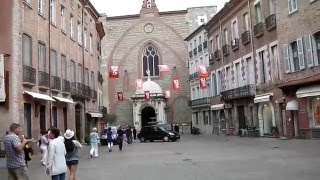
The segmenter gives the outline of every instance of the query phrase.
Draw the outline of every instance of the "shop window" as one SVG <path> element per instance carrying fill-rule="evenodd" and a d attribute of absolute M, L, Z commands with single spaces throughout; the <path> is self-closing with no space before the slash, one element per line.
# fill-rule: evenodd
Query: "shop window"
<path fill-rule="evenodd" d="M 313 112 L 313 116 L 314 126 L 320 126 L 320 97 L 318 97 L 314 99 L 313 104 L 313 109 L 312 107 Z"/>

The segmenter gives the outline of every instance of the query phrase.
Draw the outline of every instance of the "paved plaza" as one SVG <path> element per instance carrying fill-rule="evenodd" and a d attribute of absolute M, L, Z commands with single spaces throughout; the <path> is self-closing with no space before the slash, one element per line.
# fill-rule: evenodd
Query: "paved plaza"
<path fill-rule="evenodd" d="M 170 142 L 166 143 L 162 142 L 144 143 L 136 142 L 129 148 L 126 144 L 123 151 L 119 152 L 116 145 L 111 153 L 107 152 L 105 146 L 99 149 L 100 153 L 98 158 L 91 159 L 89 155 L 89 146 L 85 146 L 80 152 L 80 162 L 77 173 L 77 180 L 87 180 L 91 179 L 100 180 L 104 179 L 131 180 L 164 180 L 168 179 L 181 180 L 271 180 L 310 180 L 319 179 L 320 175 L 320 141 L 314 140 L 281 140 L 269 138 L 246 138 L 222 136 L 203 135 L 195 136 L 185 134 L 179 142 Z M 33 158 L 29 166 L 30 174 L 32 180 L 40 180 L 51 179 L 45 173 L 44 167 L 40 165 L 38 156 Z M 0 167 L 1 179 L 6 178 L 7 174 L 5 167 L 5 159 L 0 159 Z"/>

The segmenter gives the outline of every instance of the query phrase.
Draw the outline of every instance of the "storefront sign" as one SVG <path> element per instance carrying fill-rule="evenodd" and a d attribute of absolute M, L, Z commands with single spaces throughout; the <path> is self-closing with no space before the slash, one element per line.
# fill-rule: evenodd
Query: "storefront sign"
<path fill-rule="evenodd" d="M 0 54 L 0 102 L 4 102 L 6 98 L 5 88 L 4 71 L 4 54 Z"/>
<path fill-rule="evenodd" d="M 248 97 L 253 96 L 255 96 L 255 85 L 247 85 L 245 86 L 230 90 L 221 92 L 222 98 L 224 100 L 230 100 L 235 99 Z"/>

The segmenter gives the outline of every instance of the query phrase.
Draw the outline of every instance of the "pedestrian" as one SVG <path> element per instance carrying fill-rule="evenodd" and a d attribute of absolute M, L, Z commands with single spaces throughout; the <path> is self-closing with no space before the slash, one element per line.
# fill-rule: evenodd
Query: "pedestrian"
<path fill-rule="evenodd" d="M 76 178 L 75 174 L 77 169 L 79 159 L 78 156 L 78 148 L 82 148 L 82 146 L 79 141 L 75 140 L 74 133 L 74 131 L 67 129 L 64 135 L 65 141 L 64 140 L 66 151 L 66 163 L 69 170 L 69 180 L 75 180 Z"/>
<path fill-rule="evenodd" d="M 46 174 L 51 175 L 51 179 L 54 180 L 65 180 L 65 175 L 67 171 L 67 167 L 65 155 L 66 155 L 66 149 L 64 144 L 63 141 L 61 141 L 59 137 L 60 133 L 59 129 L 55 128 L 51 128 L 48 134 L 48 137 L 52 140 L 49 142 L 48 157 L 46 168 Z"/>
<path fill-rule="evenodd" d="M 174 129 L 178 134 L 179 132 L 179 124 L 175 124 Z"/>
<path fill-rule="evenodd" d="M 42 157 L 41 161 L 42 165 L 46 165 L 47 161 L 48 149 L 48 142 L 49 144 L 48 137 L 48 133 L 45 131 L 44 130 L 41 134 L 39 141 L 39 145 L 41 152 Z"/>
<path fill-rule="evenodd" d="M 129 125 L 128 124 L 125 132 L 127 139 L 127 141 L 128 145 L 132 144 L 132 133 L 131 129 Z"/>
<path fill-rule="evenodd" d="M 28 161 L 31 161 L 31 157 L 29 156 L 33 155 L 33 150 L 29 143 L 30 142 L 27 142 L 24 148 L 25 158 L 26 165 L 28 166 Z"/>
<path fill-rule="evenodd" d="M 112 152 L 113 140 L 113 133 L 111 127 L 109 127 L 106 134 L 107 138 L 109 152 Z"/>
<path fill-rule="evenodd" d="M 92 130 L 92 132 L 90 134 L 90 141 L 91 147 L 90 154 L 92 159 L 93 156 L 93 154 L 95 158 L 98 157 L 98 145 L 100 138 L 97 132 L 97 128 L 95 126 Z"/>
<path fill-rule="evenodd" d="M 29 177 L 26 163 L 25 159 L 24 148 L 28 140 L 24 139 L 24 136 L 21 136 L 21 127 L 20 125 L 16 123 L 12 123 L 10 126 L 10 132 L 5 136 L 4 141 L 4 145 L 6 156 L 7 161 L 8 177 L 9 180 L 29 180 Z"/>
<path fill-rule="evenodd" d="M 120 125 L 117 131 L 117 135 L 118 133 L 117 138 L 117 139 L 119 147 L 119 151 L 122 151 L 123 142 L 123 138 L 124 132 L 121 127 Z"/>
<path fill-rule="evenodd" d="M 135 127 L 134 126 L 132 130 L 133 134 L 133 139 L 136 140 L 137 132 Z"/>

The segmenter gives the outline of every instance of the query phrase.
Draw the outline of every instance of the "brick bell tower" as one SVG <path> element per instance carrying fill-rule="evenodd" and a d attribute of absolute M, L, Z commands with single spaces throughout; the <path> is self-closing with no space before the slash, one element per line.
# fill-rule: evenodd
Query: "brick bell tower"
<path fill-rule="evenodd" d="M 142 10 L 141 8 L 140 13 L 140 17 L 158 17 L 159 15 L 159 11 L 155 2 L 155 0 L 143 0 Z"/>

